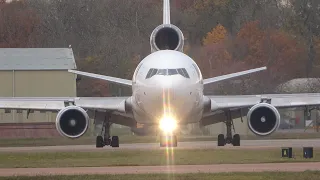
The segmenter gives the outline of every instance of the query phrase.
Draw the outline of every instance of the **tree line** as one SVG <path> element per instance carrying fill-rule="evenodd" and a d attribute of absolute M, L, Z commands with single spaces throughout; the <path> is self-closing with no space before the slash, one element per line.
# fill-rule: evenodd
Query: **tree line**
<path fill-rule="evenodd" d="M 310 77 L 319 77 L 320 73 L 320 1 L 316 0 L 172 0 L 172 23 L 180 27 L 186 38 L 185 52 L 196 60 L 202 71 L 205 78 L 263 66 L 269 67 L 267 71 L 258 73 L 206 87 L 207 93 L 235 94 L 272 93 L 276 86 L 291 79 Z M 0 0 L 0 48 L 31 48 L 35 47 L 44 48 L 67 47 L 71 44 L 77 63 L 78 69 L 91 72 L 131 79 L 136 66 L 144 57 L 150 53 L 149 38 L 152 31 L 156 26 L 162 23 L 162 0 L 89 0 L 14 0 L 9 3 L 4 0 Z M 78 96 L 98 96 L 119 95 L 119 86 L 83 77 L 78 83 Z M 130 94 L 130 89 L 121 87 L 121 95 Z"/>

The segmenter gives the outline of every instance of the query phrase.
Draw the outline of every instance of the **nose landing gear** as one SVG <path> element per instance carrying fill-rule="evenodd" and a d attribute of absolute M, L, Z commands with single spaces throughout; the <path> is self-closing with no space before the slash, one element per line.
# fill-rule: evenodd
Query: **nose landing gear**
<path fill-rule="evenodd" d="M 160 147 L 177 147 L 177 136 L 175 135 L 161 135 L 160 138 Z"/>

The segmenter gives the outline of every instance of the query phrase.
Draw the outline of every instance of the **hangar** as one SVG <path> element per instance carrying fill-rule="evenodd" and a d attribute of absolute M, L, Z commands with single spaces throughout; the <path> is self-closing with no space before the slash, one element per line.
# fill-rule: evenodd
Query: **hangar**
<path fill-rule="evenodd" d="M 71 48 L 0 48 L 0 96 L 3 97 L 49 97 L 65 97 L 67 96 L 76 97 L 76 75 L 66 71 L 69 69 L 76 69 L 75 59 Z M 5 129 L 14 126 L 33 126 L 30 128 L 37 129 L 36 126 L 52 125 L 55 120 L 56 113 L 36 111 L 31 111 L 27 120 L 27 112 L 19 110 L 0 110 L 0 131 L 2 136 L 9 136 L 10 133 L 3 134 Z"/>

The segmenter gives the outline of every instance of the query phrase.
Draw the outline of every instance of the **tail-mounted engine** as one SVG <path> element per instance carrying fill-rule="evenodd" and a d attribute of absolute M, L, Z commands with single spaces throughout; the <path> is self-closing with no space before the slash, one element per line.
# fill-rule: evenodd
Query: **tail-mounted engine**
<path fill-rule="evenodd" d="M 78 138 L 80 137 L 87 131 L 89 123 L 89 117 L 86 111 L 80 107 L 76 106 L 68 106 L 58 112 L 56 119 L 56 127 L 58 131 L 60 134 L 69 138 Z"/>
<path fill-rule="evenodd" d="M 184 37 L 182 32 L 179 28 L 174 25 L 170 24 L 162 24 L 155 28 L 152 33 L 150 37 L 151 52 L 153 53 L 153 52 L 161 50 L 173 50 L 183 52 L 184 44 Z"/>
<path fill-rule="evenodd" d="M 273 105 L 266 103 L 260 103 L 255 105 L 249 110 L 249 111 L 247 115 L 248 125 L 249 129 L 256 135 L 265 136 L 269 135 L 277 130 L 280 124 L 280 116 L 279 112 Z"/>

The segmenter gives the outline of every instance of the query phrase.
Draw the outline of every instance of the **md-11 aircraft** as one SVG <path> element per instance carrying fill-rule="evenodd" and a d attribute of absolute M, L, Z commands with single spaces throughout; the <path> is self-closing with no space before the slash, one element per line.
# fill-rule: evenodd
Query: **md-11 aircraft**
<path fill-rule="evenodd" d="M 170 22 L 170 0 L 163 0 L 163 23 L 155 28 L 151 34 L 150 39 L 151 53 L 142 60 L 138 65 L 131 80 L 73 70 L 69 70 L 70 73 L 103 80 L 132 88 L 132 95 L 127 97 L 28 97 L 0 98 L 0 109 L 43 110 L 57 112 L 56 121 L 57 131 L 63 136 L 70 138 L 80 138 L 87 130 L 92 118 L 95 124 L 102 124 L 101 133 L 96 138 L 96 147 L 100 148 L 106 146 L 119 147 L 119 137 L 110 135 L 110 128 L 112 124 L 118 124 L 136 129 L 138 124 L 142 124 L 148 127 L 154 126 L 159 128 L 160 146 L 177 146 L 177 130 L 180 126 L 192 123 L 199 123 L 203 126 L 222 122 L 226 124 L 226 134 L 219 134 L 217 143 L 219 147 L 230 143 L 234 146 L 240 146 L 240 135 L 232 133 L 233 120 L 246 115 L 249 129 L 255 134 L 261 136 L 270 135 L 278 129 L 280 122 L 279 108 L 320 106 L 320 94 L 268 94 L 254 95 L 212 96 L 204 95 L 203 88 L 209 84 L 265 70 L 265 67 L 204 79 L 200 70 L 195 61 L 183 52 L 184 42 L 184 36 L 181 30 Z"/>

